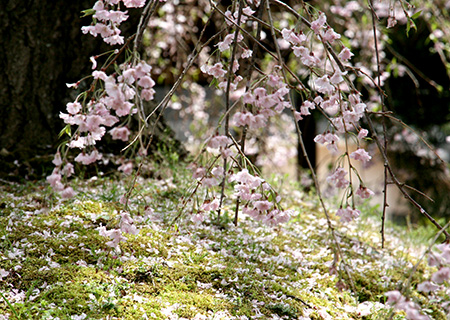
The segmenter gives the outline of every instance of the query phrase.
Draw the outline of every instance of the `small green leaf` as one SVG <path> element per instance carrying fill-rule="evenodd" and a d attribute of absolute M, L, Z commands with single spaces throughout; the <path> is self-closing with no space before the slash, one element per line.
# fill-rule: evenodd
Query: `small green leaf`
<path fill-rule="evenodd" d="M 66 125 L 60 132 L 58 136 L 60 138 L 65 134 L 67 134 L 70 138 L 71 136 L 71 127 L 70 125 Z"/>
<path fill-rule="evenodd" d="M 422 11 L 420 11 L 416 12 L 413 16 L 412 14 L 411 19 L 416 19 L 421 15 Z"/>
<path fill-rule="evenodd" d="M 84 17 L 95 14 L 96 11 L 95 10 L 91 8 L 92 9 L 89 9 L 81 11 L 81 13 L 84 14 L 80 17 Z"/>
<path fill-rule="evenodd" d="M 411 28 L 417 31 L 417 29 L 416 25 L 412 19 L 409 19 L 407 24 L 406 26 L 407 28 L 406 33 L 408 38 L 409 36 L 409 32 L 411 29 Z"/>

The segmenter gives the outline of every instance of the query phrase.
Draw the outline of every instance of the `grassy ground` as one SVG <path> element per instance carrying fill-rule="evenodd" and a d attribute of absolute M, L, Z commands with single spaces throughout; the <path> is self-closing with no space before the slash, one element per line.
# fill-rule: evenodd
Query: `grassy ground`
<path fill-rule="evenodd" d="M 180 198 L 187 195 L 184 186 L 187 180 L 181 168 L 176 174 L 171 173 L 157 179 L 138 179 L 129 210 L 139 231 L 138 235 L 128 235 L 117 251 L 106 244 L 110 239 L 100 235 L 98 227 L 117 228 L 122 205 L 118 202 L 130 180 L 97 179 L 75 182 L 78 195 L 70 201 L 62 202 L 54 197 L 44 182 L 19 185 L 3 182 L 0 193 L 0 319 L 327 319 L 388 319 L 392 310 L 385 304 L 387 291 L 401 288 L 432 237 L 434 229 L 422 228 L 415 231 L 388 227 L 386 249 L 380 249 L 379 220 L 375 209 L 366 207 L 358 221 L 343 225 L 333 216 L 333 222 L 343 256 L 336 256 L 337 246 L 328 229 L 325 217 L 314 197 L 303 192 L 296 186 L 274 180 L 273 185 L 281 187 L 284 206 L 296 210 L 290 222 L 277 228 L 268 228 L 241 215 L 238 228 L 231 223 L 234 203 L 229 197 L 219 223 L 213 213 L 201 225 L 190 222 L 189 208 L 180 208 Z M 434 301 L 414 290 L 417 284 L 430 277 L 432 270 L 426 266 L 426 258 L 411 277 L 409 297 L 434 319 L 448 319 L 443 309 Z M 392 319 L 404 319 L 404 313 L 396 310 Z M 180 218 L 173 223 L 174 218 L 181 213 Z M 344 260 L 349 272 L 344 272 Z"/>

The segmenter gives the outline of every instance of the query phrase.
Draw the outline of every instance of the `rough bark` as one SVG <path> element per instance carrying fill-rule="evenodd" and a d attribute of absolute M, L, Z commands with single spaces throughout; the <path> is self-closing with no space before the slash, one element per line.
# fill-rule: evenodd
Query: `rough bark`
<path fill-rule="evenodd" d="M 26 172 L 18 169 L 17 163 L 27 163 L 29 169 L 39 170 L 36 160 L 41 156 L 51 154 L 54 148 L 58 134 L 63 124 L 57 116 L 70 99 L 70 92 L 64 83 L 76 82 L 86 69 L 81 68 L 98 47 L 98 41 L 82 36 L 80 29 L 83 24 L 89 23 L 87 19 L 80 19 L 80 11 L 93 5 L 90 1 L 1 1 L 0 8 L 0 67 L 0 134 L 1 165 L 0 170 L 3 174 L 8 173 L 22 174 Z M 10 163 L 17 160 L 16 164 Z"/>
<path fill-rule="evenodd" d="M 14 177 L 35 177 L 48 173 L 49 166 L 45 166 L 53 156 L 57 143 L 58 134 L 64 124 L 59 118 L 59 112 L 64 110 L 67 102 L 72 101 L 78 92 L 67 88 L 66 83 L 73 83 L 91 72 L 89 57 L 111 49 L 98 38 L 82 34 L 81 27 L 90 23 L 92 17 L 80 18 L 81 11 L 92 7 L 94 1 L 50 1 L 46 0 L 36 1 L 1 0 L 0 6 L 0 178 Z M 123 35 L 129 36 L 137 24 L 140 10 L 130 10 L 131 17 L 123 26 Z"/>

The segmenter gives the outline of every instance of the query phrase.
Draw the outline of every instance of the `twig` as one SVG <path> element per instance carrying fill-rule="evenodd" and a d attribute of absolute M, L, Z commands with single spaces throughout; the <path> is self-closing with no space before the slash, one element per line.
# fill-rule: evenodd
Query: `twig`
<path fill-rule="evenodd" d="M 144 9 L 142 14 L 141 15 L 137 30 L 133 49 L 134 53 L 137 53 L 141 45 L 142 41 L 143 34 L 150 18 L 153 14 L 159 2 L 158 0 L 153 0 L 155 1 L 149 1 Z"/>
<path fill-rule="evenodd" d="M 233 68 L 234 63 L 236 56 L 236 52 L 238 45 L 238 41 L 239 29 L 236 29 L 234 34 L 233 45 L 230 62 L 228 69 L 228 73 L 226 90 L 225 94 L 226 102 L 226 112 L 224 129 L 225 133 L 225 136 L 230 137 L 229 128 L 229 124 L 230 118 L 229 114 L 230 104 L 230 91 L 232 76 L 234 75 Z M 222 182 L 222 185 L 218 211 L 218 222 L 220 219 L 220 215 L 224 197 L 226 180 L 227 176 L 227 158 L 224 158 L 223 166 L 224 174 Z M 237 25 L 240 25 L 242 14 L 242 0 L 239 0 L 239 5 L 237 21 Z M 238 211 L 235 212 L 234 224 L 237 225 L 237 220 Z"/>
<path fill-rule="evenodd" d="M 316 309 L 307 303 L 302 299 L 296 296 L 290 294 L 286 294 L 286 297 L 296 300 L 300 302 L 306 306 L 307 307 L 311 309 Z"/>
<path fill-rule="evenodd" d="M 405 128 L 409 130 L 415 134 L 427 147 L 428 149 L 432 151 L 437 158 L 442 162 L 440 163 L 445 163 L 445 162 L 439 155 L 436 151 L 426 139 L 410 126 L 405 123 L 401 120 L 392 116 L 391 114 L 386 113 L 385 116 L 392 120 L 397 122 L 399 123 Z"/>
<path fill-rule="evenodd" d="M 402 294 L 407 294 L 407 291 L 410 287 L 412 279 L 413 276 L 421 262 L 424 258 L 431 250 L 433 246 L 444 231 L 446 229 L 450 226 L 450 220 L 444 227 L 444 228 L 439 231 L 434 238 L 430 244 L 427 249 L 412 268 L 409 273 L 409 275 L 405 285 L 402 286 L 401 291 Z M 393 319 L 394 313 L 391 311 L 390 315 L 388 319 L 389 320 Z M 447 239 L 447 244 L 448 242 L 448 237 Z"/>
<path fill-rule="evenodd" d="M 305 158 L 315 185 L 318 198 L 324 211 L 327 221 L 328 228 L 331 232 L 337 251 L 334 252 L 336 261 L 340 257 L 341 257 L 348 280 L 353 291 L 356 292 L 356 288 L 354 283 L 347 263 L 344 257 L 338 240 L 333 228 L 329 214 L 322 197 L 320 185 L 313 166 L 311 162 L 307 153 L 300 128 L 297 121 L 295 121 L 296 130 L 298 138 L 299 143 L 301 147 L 303 155 Z M 269 1 L 267 0 L 266 2 L 270 25 L 273 26 L 273 21 L 272 19 Z M 281 61 L 281 53 L 277 42 L 274 41 L 278 56 Z M 282 71 L 286 84 L 288 82 L 286 74 L 283 68 Z M 276 40 L 275 33 L 273 28 L 271 28 L 272 35 Z M 290 101 L 291 105 L 293 105 L 291 96 L 289 96 Z M 295 112 L 291 109 L 293 118 L 295 119 L 293 112 Z M 278 0 L 274 1 L 278 3 Z M 310 23 L 308 26 L 310 27 Z"/>
<path fill-rule="evenodd" d="M 392 180 L 395 184 L 399 190 L 409 202 L 415 206 L 420 212 L 423 215 L 440 230 L 443 232 L 446 237 L 446 241 L 450 241 L 450 235 L 428 212 L 405 191 L 404 184 L 400 183 L 392 169 L 387 156 L 383 147 L 380 142 L 376 131 L 374 127 L 371 119 L 369 115 L 365 111 L 365 118 L 368 123 L 369 129 L 376 143 L 385 163 L 387 169 Z"/>
<path fill-rule="evenodd" d="M 381 72 L 379 52 L 378 45 L 378 41 L 376 24 L 375 20 L 378 20 L 375 10 L 374 11 L 372 0 L 369 0 L 369 6 L 371 11 L 373 35 L 377 65 L 377 86 L 380 92 L 380 102 L 382 106 L 382 111 L 386 113 L 386 108 L 384 100 L 384 95 L 382 94 L 381 83 Z M 386 211 L 388 206 L 387 197 L 387 189 L 388 171 L 387 164 L 385 161 L 384 168 L 384 175 L 383 198 L 383 209 L 381 218 L 382 222 L 381 231 L 380 229 L 382 239 L 381 244 L 382 248 L 384 248 L 385 240 L 385 227 Z M 384 152 L 387 153 L 387 136 L 386 119 L 387 118 L 383 117 L 382 124 L 383 128 L 384 142 Z"/>

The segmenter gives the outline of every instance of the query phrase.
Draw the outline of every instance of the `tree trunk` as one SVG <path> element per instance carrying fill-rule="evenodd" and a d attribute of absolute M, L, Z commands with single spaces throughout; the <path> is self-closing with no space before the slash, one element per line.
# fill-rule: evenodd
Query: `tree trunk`
<path fill-rule="evenodd" d="M 80 18 L 81 11 L 92 7 L 94 1 L 47 1 L 49 0 L 33 1 L 1 0 L 0 5 L 0 75 L 0 178 L 40 177 L 48 173 L 49 166 L 46 166 L 52 158 L 58 142 L 58 134 L 64 124 L 59 117 L 59 112 L 65 110 L 66 103 L 73 101 L 77 93 L 74 89 L 67 89 L 66 83 L 73 83 L 91 72 L 89 57 L 111 49 L 101 39 L 82 34 L 81 27 L 90 24 L 92 17 Z M 122 33 L 126 37 L 136 28 L 140 10 L 129 10 L 130 18 L 123 26 Z"/>

